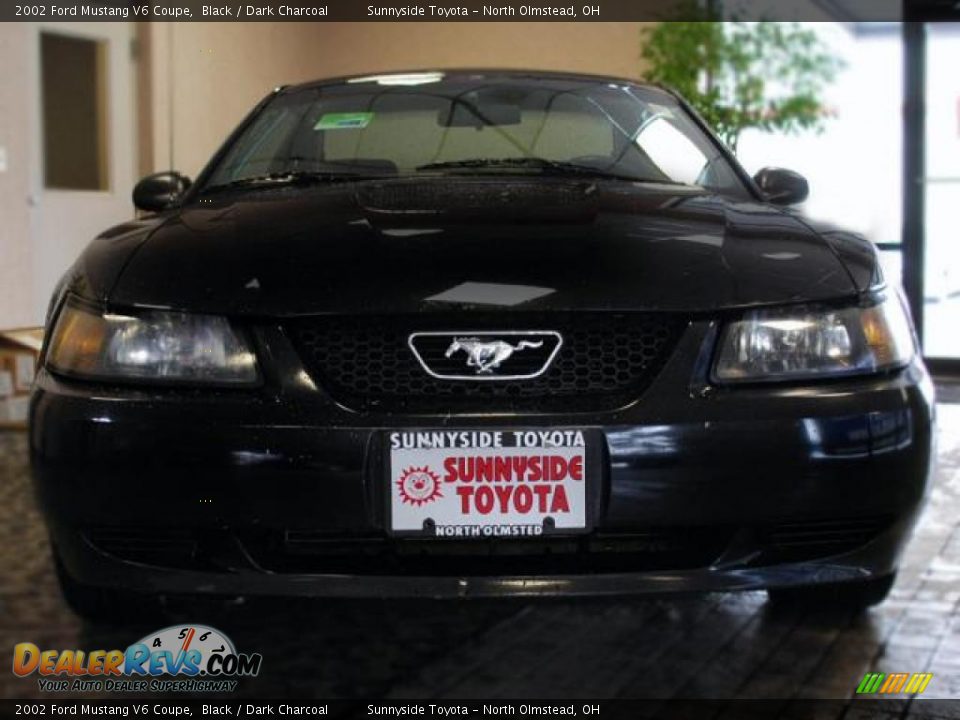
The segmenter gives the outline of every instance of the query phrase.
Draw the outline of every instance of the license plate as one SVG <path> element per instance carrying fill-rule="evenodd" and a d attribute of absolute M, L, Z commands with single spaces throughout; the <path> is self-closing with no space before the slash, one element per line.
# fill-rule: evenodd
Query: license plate
<path fill-rule="evenodd" d="M 587 528 L 587 433 L 579 430 L 541 430 L 507 431 L 400 431 L 386 433 L 389 452 L 389 517 L 391 532 L 423 534 L 442 538 L 531 537 L 553 532 L 584 532 Z"/>

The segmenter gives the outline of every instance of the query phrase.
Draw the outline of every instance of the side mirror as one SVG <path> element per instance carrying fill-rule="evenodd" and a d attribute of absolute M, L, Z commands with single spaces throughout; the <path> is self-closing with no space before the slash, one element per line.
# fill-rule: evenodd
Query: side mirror
<path fill-rule="evenodd" d="M 191 184 L 190 179 L 174 171 L 168 171 L 147 176 L 139 181 L 133 189 L 132 199 L 135 207 L 143 211 L 154 212 L 165 210 L 178 203 Z"/>
<path fill-rule="evenodd" d="M 764 194 L 769 202 L 779 205 L 790 205 L 802 202 L 809 196 L 809 186 L 807 180 L 801 175 L 793 171 L 781 168 L 766 167 L 757 172 L 753 179 Z"/>

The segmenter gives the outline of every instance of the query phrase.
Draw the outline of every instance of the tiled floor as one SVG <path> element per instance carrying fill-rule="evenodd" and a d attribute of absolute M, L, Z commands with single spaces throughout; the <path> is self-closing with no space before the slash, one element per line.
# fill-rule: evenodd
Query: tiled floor
<path fill-rule="evenodd" d="M 264 654 L 263 673 L 242 683 L 238 693 L 247 696 L 507 698 L 570 697 L 849 698 L 865 671 L 929 671 L 936 674 L 924 696 L 960 698 L 960 474 L 960 405 L 941 405 L 940 412 L 939 471 L 931 501 L 911 545 L 891 599 L 864 615 L 769 608 L 762 593 L 651 600 L 447 603 L 421 602 L 264 602 L 171 609 L 171 622 L 194 620 L 222 628 L 241 649 Z M 24 436 L 0 432 L 0 654 L 10 652 L 14 643 L 28 640 L 49 648 L 121 648 L 157 627 L 86 627 L 65 608 L 57 593 L 44 532 L 29 490 Z M 20 680 L 0 670 L 0 697 L 42 697 L 35 680 Z M 910 716 L 949 716 L 958 706 L 914 706 Z M 844 718 L 861 717 L 864 706 L 840 706 Z"/>

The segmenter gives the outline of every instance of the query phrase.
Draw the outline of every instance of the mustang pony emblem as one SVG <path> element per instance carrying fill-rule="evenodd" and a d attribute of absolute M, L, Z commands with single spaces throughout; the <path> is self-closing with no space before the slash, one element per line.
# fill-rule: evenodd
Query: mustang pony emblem
<path fill-rule="evenodd" d="M 475 368 L 478 374 L 490 373 L 497 368 L 515 352 L 530 348 L 534 349 L 542 347 L 543 341 L 532 341 L 522 340 L 514 346 L 502 340 L 497 340 L 486 342 L 474 337 L 466 337 L 464 338 L 455 338 L 445 352 L 445 357 L 449 358 L 458 351 L 462 350 L 468 355 L 467 366 Z"/>

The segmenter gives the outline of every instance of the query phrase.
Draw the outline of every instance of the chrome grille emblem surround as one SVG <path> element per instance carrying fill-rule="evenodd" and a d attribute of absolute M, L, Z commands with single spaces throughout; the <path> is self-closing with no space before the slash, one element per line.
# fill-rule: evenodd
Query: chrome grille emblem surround
<path fill-rule="evenodd" d="M 561 335 L 557 332 L 540 330 L 512 331 L 436 331 L 412 333 L 408 339 L 408 345 L 421 366 L 432 377 L 449 380 L 496 381 L 530 379 L 540 376 L 548 369 L 563 343 Z"/>

